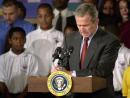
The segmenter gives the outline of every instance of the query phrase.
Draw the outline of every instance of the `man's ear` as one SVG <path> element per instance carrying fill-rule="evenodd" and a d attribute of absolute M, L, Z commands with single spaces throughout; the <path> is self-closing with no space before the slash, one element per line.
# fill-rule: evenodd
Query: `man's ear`
<path fill-rule="evenodd" d="M 99 18 L 96 18 L 95 23 L 99 24 Z"/>
<path fill-rule="evenodd" d="M 99 18 L 96 19 L 99 24 Z"/>

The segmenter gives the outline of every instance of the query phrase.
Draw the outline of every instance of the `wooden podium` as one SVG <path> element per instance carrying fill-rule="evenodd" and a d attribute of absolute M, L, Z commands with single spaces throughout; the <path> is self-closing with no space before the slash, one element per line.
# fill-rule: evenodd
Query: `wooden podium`
<path fill-rule="evenodd" d="M 93 77 L 91 76 L 89 77 L 73 77 L 72 80 L 72 87 L 71 92 L 80 93 L 91 93 L 102 89 L 106 87 L 106 80 L 102 78 L 93 76 Z M 44 92 L 42 93 L 46 92 L 50 92 L 49 91 L 47 87 L 47 77 L 29 77 L 28 82 L 28 92 Z"/>

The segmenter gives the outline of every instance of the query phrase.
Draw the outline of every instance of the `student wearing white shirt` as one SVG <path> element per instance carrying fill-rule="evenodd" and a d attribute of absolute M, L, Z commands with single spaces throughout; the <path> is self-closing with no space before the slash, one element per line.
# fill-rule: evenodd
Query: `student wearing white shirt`
<path fill-rule="evenodd" d="M 115 66 L 113 72 L 113 82 L 115 94 L 116 97 L 114 98 L 121 98 L 118 96 L 122 96 L 121 92 L 122 88 L 123 75 L 124 71 L 128 66 L 129 64 L 130 66 L 130 49 L 128 49 L 128 48 L 124 46 L 124 45 L 123 43 L 118 52 L 118 56 L 116 62 L 115 61 Z"/>
<path fill-rule="evenodd" d="M 38 29 L 34 30 L 35 31 L 29 32 L 31 33 L 27 35 L 27 40 L 25 46 L 27 48 L 33 52 L 37 57 L 39 61 L 40 64 L 38 73 L 39 73 L 40 76 L 48 76 L 48 75 L 50 72 L 51 67 L 52 63 L 52 54 L 53 54 L 55 49 L 57 48 L 55 47 L 61 47 L 63 43 L 64 38 L 63 33 L 53 28 L 52 23 L 52 21 L 54 17 L 53 11 L 52 7 L 48 4 L 47 4 L 43 3 L 45 4 L 40 4 L 37 9 L 37 17 L 38 25 L 39 25 Z"/>
<path fill-rule="evenodd" d="M 31 54 L 24 49 L 24 44 L 26 40 L 26 36 L 25 32 L 22 28 L 18 27 L 14 27 L 9 30 L 8 39 L 9 37 L 9 43 L 11 47 L 9 51 L 6 53 L 0 56 L 0 85 L 3 85 L 3 83 L 5 87 L 1 88 L 0 89 L 8 88 L 4 90 L 7 94 L 6 93 L 7 98 L 24 98 L 26 94 L 25 92 L 27 89 L 27 80 L 28 76 L 37 76 L 38 66 L 38 62 L 36 58 Z M 4 98 L 6 98 L 5 96 Z"/>

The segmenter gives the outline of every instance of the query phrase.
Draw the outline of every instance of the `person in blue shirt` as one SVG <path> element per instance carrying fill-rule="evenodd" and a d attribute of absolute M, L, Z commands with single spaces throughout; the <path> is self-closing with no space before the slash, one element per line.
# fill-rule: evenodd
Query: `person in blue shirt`
<path fill-rule="evenodd" d="M 5 47 L 6 38 L 8 30 L 12 27 L 20 27 L 24 29 L 26 33 L 27 34 L 36 28 L 33 26 L 34 25 L 22 19 L 18 18 L 18 10 L 17 1 L 8 0 L 4 0 L 2 4 L 3 19 L 4 20 L 0 22 L 0 55 L 4 53 Z"/>

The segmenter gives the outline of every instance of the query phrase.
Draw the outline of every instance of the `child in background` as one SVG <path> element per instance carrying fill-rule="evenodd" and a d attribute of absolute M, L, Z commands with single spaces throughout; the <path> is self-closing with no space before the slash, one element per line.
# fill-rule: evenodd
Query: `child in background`
<path fill-rule="evenodd" d="M 24 44 L 26 40 L 26 36 L 25 32 L 22 28 L 18 27 L 14 27 L 9 30 L 8 37 L 9 38 L 8 40 L 11 47 L 9 51 L 6 53 L 0 56 L 0 85 L 1 89 L 0 91 L 6 92 L 7 98 L 24 98 L 26 94 L 25 92 L 27 89 L 27 80 L 28 76 L 36 76 L 37 74 L 38 67 L 38 63 L 35 57 L 24 49 Z M 4 87 L 5 86 L 7 87 Z M 6 88 L 8 89 L 5 89 Z"/>
<path fill-rule="evenodd" d="M 54 17 L 53 10 L 51 6 L 51 5 L 44 3 L 42 3 L 38 6 L 37 11 L 37 16 L 38 28 L 35 30 L 31 32 L 27 36 L 27 40 L 25 46 L 27 48 L 33 53 L 35 54 L 38 59 L 40 67 L 39 65 L 39 67 L 38 72 L 40 76 L 48 76 L 50 73 L 50 71 L 52 63 L 52 56 L 54 52 L 54 50 L 58 47 L 62 47 L 64 39 L 63 33 L 55 29 L 52 24 L 52 21 Z"/>

